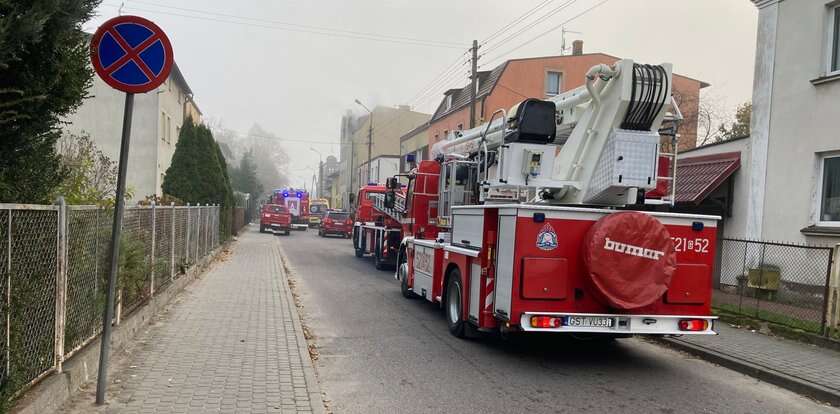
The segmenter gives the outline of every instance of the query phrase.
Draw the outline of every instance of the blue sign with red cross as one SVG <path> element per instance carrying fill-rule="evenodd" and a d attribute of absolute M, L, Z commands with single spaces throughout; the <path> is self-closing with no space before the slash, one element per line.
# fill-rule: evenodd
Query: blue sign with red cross
<path fill-rule="evenodd" d="M 163 83 L 168 77 L 173 63 L 173 54 L 171 45 L 165 33 L 153 22 L 137 16 L 118 16 L 107 21 L 101 25 L 94 35 L 91 42 L 91 61 L 96 72 L 105 82 L 114 88 L 129 93 L 141 93 L 153 90 Z"/>

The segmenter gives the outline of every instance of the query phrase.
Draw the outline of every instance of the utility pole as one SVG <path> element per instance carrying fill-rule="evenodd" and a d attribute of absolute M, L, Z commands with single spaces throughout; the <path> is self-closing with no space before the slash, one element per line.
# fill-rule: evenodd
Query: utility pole
<path fill-rule="evenodd" d="M 474 129 L 476 121 L 476 103 L 477 85 L 478 79 L 477 75 L 478 49 L 478 44 L 477 40 L 473 40 L 471 51 L 472 51 L 471 64 L 471 79 L 470 102 L 470 114 L 469 127 Z"/>
<path fill-rule="evenodd" d="M 371 168 L 372 148 L 372 144 L 373 122 L 373 115 L 371 111 L 369 118 L 368 144 L 368 149 L 367 172 L 367 182 L 366 184 L 371 182 Z"/>

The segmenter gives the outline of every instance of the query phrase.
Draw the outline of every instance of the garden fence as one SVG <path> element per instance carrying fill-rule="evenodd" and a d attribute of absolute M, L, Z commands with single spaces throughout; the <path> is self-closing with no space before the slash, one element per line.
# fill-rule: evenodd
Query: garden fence
<path fill-rule="evenodd" d="M 110 260 L 109 250 L 114 210 L 88 206 L 0 204 L 0 304 L 0 397 L 9 398 L 56 370 L 60 372 L 62 362 L 96 338 L 101 330 Z M 152 206 L 129 207 L 125 209 L 120 251 L 120 270 L 118 274 L 116 323 L 150 298 L 167 287 L 197 261 L 207 255 L 228 236 L 218 206 Z"/>

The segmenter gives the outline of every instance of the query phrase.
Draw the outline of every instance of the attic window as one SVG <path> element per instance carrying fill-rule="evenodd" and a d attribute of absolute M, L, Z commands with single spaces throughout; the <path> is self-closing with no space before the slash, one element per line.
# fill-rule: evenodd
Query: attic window
<path fill-rule="evenodd" d="M 447 111 L 451 109 L 452 105 L 452 95 L 450 94 L 448 95 L 446 95 L 444 105 L 444 110 Z"/>

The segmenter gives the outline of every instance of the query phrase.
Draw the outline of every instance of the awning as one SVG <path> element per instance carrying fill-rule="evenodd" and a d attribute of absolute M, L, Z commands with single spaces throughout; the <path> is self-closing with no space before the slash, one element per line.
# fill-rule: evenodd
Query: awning
<path fill-rule="evenodd" d="M 676 203 L 686 203 L 699 204 L 730 177 L 740 166 L 740 151 L 691 157 L 679 158 L 677 164 L 677 171 L 675 199 Z"/>

